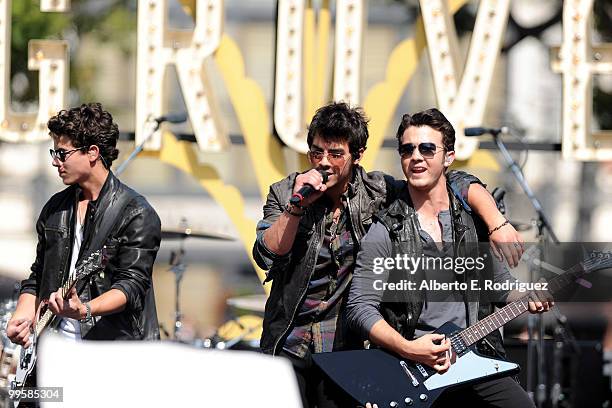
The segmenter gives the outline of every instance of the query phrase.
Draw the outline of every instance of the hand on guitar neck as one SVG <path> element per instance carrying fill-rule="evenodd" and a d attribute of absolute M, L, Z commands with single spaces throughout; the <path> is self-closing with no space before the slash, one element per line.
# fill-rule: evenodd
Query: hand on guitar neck
<path fill-rule="evenodd" d="M 78 320 L 85 318 L 87 314 L 86 306 L 81 302 L 77 294 L 75 287 L 72 287 L 66 296 L 63 296 L 64 292 L 62 288 L 50 295 L 48 302 L 49 308 L 55 315 Z"/>
<path fill-rule="evenodd" d="M 514 290 L 509 293 L 506 303 L 510 303 L 525 297 L 529 296 L 528 311 L 533 314 L 548 312 L 554 305 L 553 297 L 548 290 L 535 291 L 530 291 L 529 293 L 521 292 L 517 290 Z M 546 279 L 540 279 L 538 283 L 546 283 Z"/>

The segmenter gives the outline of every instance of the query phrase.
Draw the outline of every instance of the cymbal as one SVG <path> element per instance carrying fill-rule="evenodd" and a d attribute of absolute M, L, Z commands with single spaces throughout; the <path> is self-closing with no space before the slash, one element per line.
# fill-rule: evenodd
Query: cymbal
<path fill-rule="evenodd" d="M 169 229 L 161 231 L 161 239 L 184 239 L 189 237 L 198 238 L 217 240 L 233 241 L 236 239 L 226 235 L 216 233 L 200 232 L 193 231 L 191 228 L 187 228 L 183 229 L 171 230 Z"/>
<path fill-rule="evenodd" d="M 263 294 L 252 295 L 228 298 L 226 302 L 228 306 L 231 306 L 235 308 L 253 312 L 264 313 L 267 296 Z"/>

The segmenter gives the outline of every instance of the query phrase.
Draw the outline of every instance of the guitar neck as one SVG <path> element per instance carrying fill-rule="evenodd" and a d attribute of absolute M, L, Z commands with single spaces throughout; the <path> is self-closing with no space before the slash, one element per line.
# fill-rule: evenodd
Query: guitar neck
<path fill-rule="evenodd" d="M 47 309 L 42 317 L 40 317 L 36 324 L 35 331 L 37 336 L 39 336 L 41 332 L 45 329 L 54 316 L 51 310 Z M 62 290 L 63 298 L 66 299 L 70 291 L 76 282 L 77 279 L 73 276 L 70 276 L 66 283 L 62 286 Z"/>
<path fill-rule="evenodd" d="M 501 327 L 507 323 L 521 315 L 528 310 L 529 294 L 505 306 L 496 312 L 479 321 L 475 324 L 465 329 L 459 333 L 466 346 L 470 346 Z M 548 292 L 554 294 L 575 280 L 585 272 L 582 264 L 577 264 L 565 273 L 559 275 L 548 281 Z"/>

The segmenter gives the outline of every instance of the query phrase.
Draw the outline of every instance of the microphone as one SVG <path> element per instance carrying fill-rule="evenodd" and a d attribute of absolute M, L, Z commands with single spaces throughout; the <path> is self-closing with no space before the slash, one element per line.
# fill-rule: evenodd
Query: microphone
<path fill-rule="evenodd" d="M 309 184 L 306 184 L 300 188 L 297 192 L 293 194 L 289 201 L 291 205 L 299 206 L 301 204 L 302 200 L 306 198 L 316 191 L 314 187 Z M 328 179 L 328 173 L 324 170 L 318 170 L 323 178 L 323 184 L 327 183 Z"/>
<path fill-rule="evenodd" d="M 464 131 L 465 136 L 471 137 L 476 136 L 480 136 L 486 134 L 497 135 L 500 133 L 508 133 L 508 127 L 495 128 L 477 127 L 466 127 Z"/>
<path fill-rule="evenodd" d="M 156 118 L 154 120 L 158 125 L 162 123 L 162 122 L 177 123 L 182 123 L 186 121 L 187 117 L 186 113 L 182 112 L 180 113 L 169 113 Z"/>

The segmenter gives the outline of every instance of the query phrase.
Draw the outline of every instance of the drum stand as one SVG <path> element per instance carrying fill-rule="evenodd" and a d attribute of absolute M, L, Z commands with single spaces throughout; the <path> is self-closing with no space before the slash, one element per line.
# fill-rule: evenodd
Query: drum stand
<path fill-rule="evenodd" d="M 187 265 L 182 262 L 185 254 L 184 245 L 184 240 L 180 240 L 180 247 L 178 251 L 171 251 L 170 267 L 169 271 L 175 274 L 175 320 L 173 332 L 173 340 L 179 340 L 180 332 L 182 325 L 182 315 L 179 302 L 180 296 L 180 284 L 187 266 Z"/>

